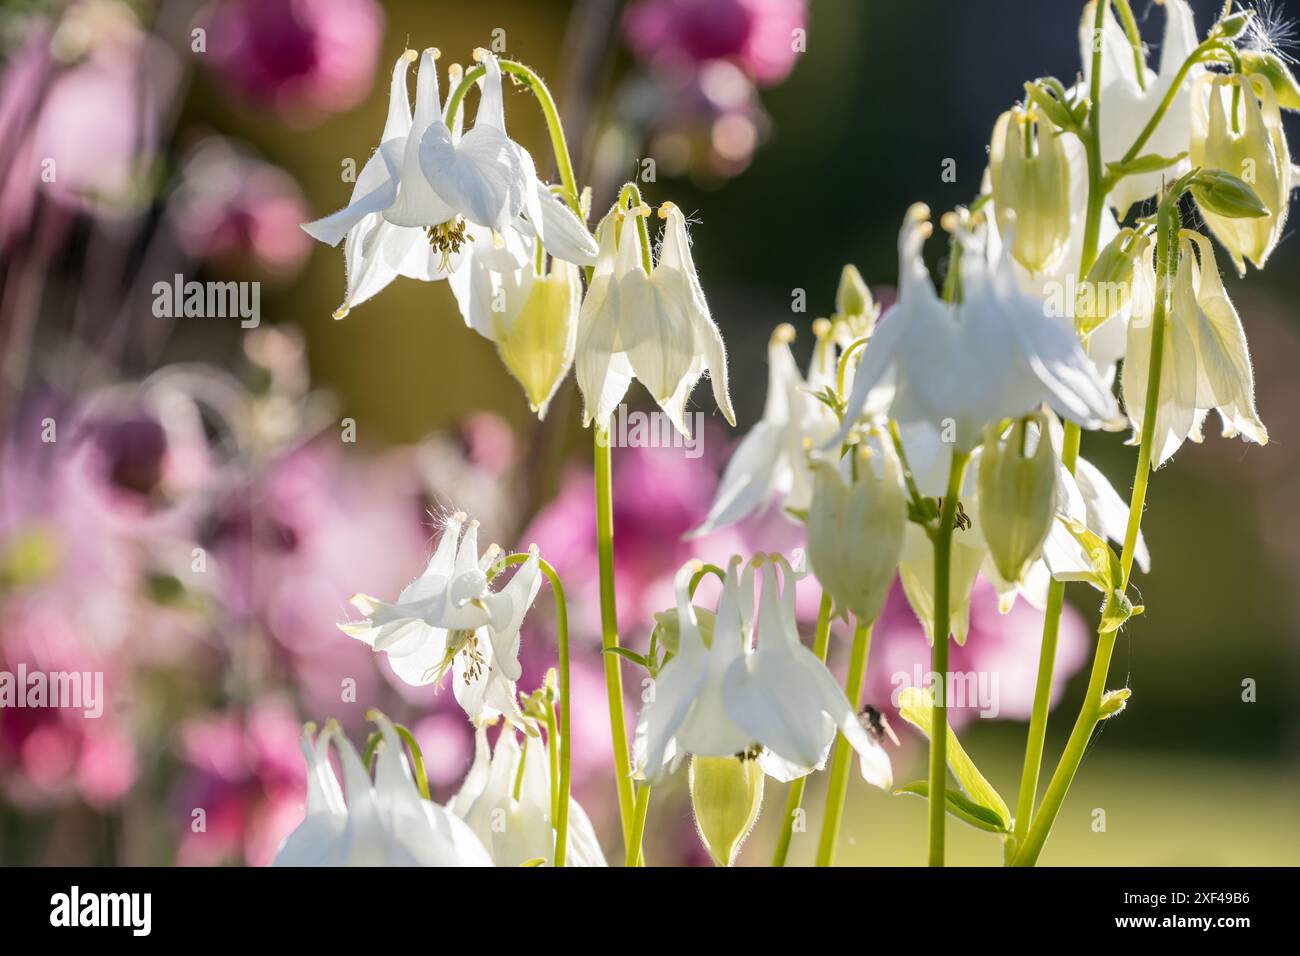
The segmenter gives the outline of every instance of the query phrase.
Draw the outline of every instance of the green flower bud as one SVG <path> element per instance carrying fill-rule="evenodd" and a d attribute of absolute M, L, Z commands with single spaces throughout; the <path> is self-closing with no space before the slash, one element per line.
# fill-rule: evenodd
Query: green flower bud
<path fill-rule="evenodd" d="M 982 531 L 1000 575 L 1009 583 L 1019 582 L 1047 538 L 1056 509 L 1056 458 L 1043 416 L 1039 414 L 1014 421 L 1005 436 L 995 425 L 987 427 L 978 469 L 978 508 Z M 1030 423 L 1038 427 L 1031 432 Z"/>
<path fill-rule="evenodd" d="M 839 314 L 846 316 L 861 316 L 869 314 L 874 308 L 874 303 L 868 287 L 857 268 L 851 264 L 846 264 L 843 268 L 836 296 L 836 309 Z"/>
<path fill-rule="evenodd" d="M 540 417 L 544 417 L 549 402 L 568 371 L 574 357 L 580 290 L 577 268 L 569 263 L 555 259 L 548 275 L 535 277 L 523 306 L 510 323 L 498 322 L 494 332 L 501 361 L 523 387 L 531 407 Z"/>
<path fill-rule="evenodd" d="M 746 754 L 741 756 L 719 757 L 692 756 L 689 768 L 689 787 L 697 829 L 704 844 L 718 866 L 733 866 L 743 842 L 755 824 L 761 808 L 764 786 L 764 774 L 758 760 Z"/>
<path fill-rule="evenodd" d="M 885 443 L 880 454 L 859 450 L 853 479 L 848 482 L 835 464 L 823 461 L 814 465 L 814 490 L 806 527 L 809 561 L 820 583 L 831 594 L 838 609 L 851 611 L 860 622 L 872 621 L 877 617 L 892 583 L 899 560 L 907 518 L 901 468 L 891 445 Z"/>
<path fill-rule="evenodd" d="M 1192 182 L 1192 192 L 1209 226 L 1231 255 L 1240 274 L 1245 272 L 1245 259 L 1262 268 L 1285 227 L 1292 180 L 1291 162 L 1275 95 L 1269 82 L 1258 76 L 1207 74 L 1195 86 L 1192 107 L 1191 162 L 1202 169 Z"/>
<path fill-rule="evenodd" d="M 1075 307 L 1076 330 L 1084 338 L 1126 306 L 1131 299 L 1135 264 L 1149 246 L 1149 239 L 1130 228 L 1124 228 L 1102 249 L 1078 290 Z"/>
<path fill-rule="evenodd" d="M 1300 110 L 1300 85 L 1285 62 L 1274 53 L 1244 49 L 1239 51 L 1243 68 L 1247 74 L 1264 77 L 1269 83 L 1280 108 L 1291 110 Z"/>
<path fill-rule="evenodd" d="M 1057 129 L 1037 111 L 1017 107 L 1000 116 L 995 126 L 990 149 L 990 184 L 1000 229 L 1013 230 L 1011 255 L 1031 272 L 1046 271 L 1058 263 L 1068 244 L 1070 233 L 1069 166 Z"/>

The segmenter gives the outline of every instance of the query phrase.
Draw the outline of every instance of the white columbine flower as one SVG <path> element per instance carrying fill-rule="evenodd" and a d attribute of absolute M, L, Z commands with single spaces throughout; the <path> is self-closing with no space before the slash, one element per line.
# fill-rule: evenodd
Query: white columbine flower
<path fill-rule="evenodd" d="M 807 450 L 828 440 L 837 427 L 833 412 L 810 393 L 833 383 L 834 343 L 828 334 L 818 339 L 807 381 L 800 372 L 789 347 L 796 333 L 790 324 L 781 324 L 774 330 L 768 345 L 768 384 L 763 417 L 738 444 L 719 482 L 708 516 L 690 535 L 699 536 L 739 521 L 780 498 L 783 508 L 798 512 L 807 509 L 812 499 L 812 479 Z M 832 367 L 828 375 L 824 367 L 828 356 Z"/>
<path fill-rule="evenodd" d="M 480 100 L 473 129 L 462 135 L 463 110 L 447 125 L 441 100 L 436 65 L 438 50 L 427 49 L 420 57 L 415 108 L 412 116 L 406 85 L 406 73 L 417 54 L 406 50 L 394 68 L 388 117 L 379 148 L 363 168 L 346 208 L 303 227 L 313 237 L 332 245 L 344 240 L 348 285 L 344 303 L 334 314 L 339 319 L 401 275 L 426 281 L 446 278 L 467 266 L 475 250 L 493 248 L 498 235 L 516 230 L 539 238 L 554 255 L 583 265 L 594 260 L 595 244 L 580 220 L 537 179 L 531 156 L 505 133 L 500 64 L 492 54 L 480 51 L 485 73 L 479 82 Z M 459 69 L 451 70 L 453 80 L 461 75 Z M 471 317 L 461 302 L 468 323 Z"/>
<path fill-rule="evenodd" d="M 496 866 L 517 866 L 539 859 L 553 865 L 556 834 L 552 818 L 550 765 L 546 743 L 539 735 L 527 736 L 522 750 L 514 727 L 503 727 L 490 758 L 486 735 L 487 725 L 481 723 L 477 730 L 475 759 L 461 789 L 448 806 L 463 819 L 488 849 Z M 567 829 L 565 863 L 567 867 L 602 867 L 607 865 L 591 822 L 581 805 L 570 795 Z"/>
<path fill-rule="evenodd" d="M 1130 148 L 1167 95 L 1183 63 L 1198 45 L 1193 13 L 1186 0 L 1166 0 L 1163 4 L 1166 19 L 1158 73 L 1142 63 L 1140 79 L 1133 49 L 1113 10 L 1108 14 L 1102 34 L 1102 65 L 1100 138 L 1103 163 L 1119 162 Z M 1188 152 L 1191 139 L 1190 91 L 1193 82 L 1205 69 L 1198 63 L 1186 73 L 1169 108 L 1140 153 L 1172 157 Z M 1108 198 L 1123 220 L 1131 205 L 1156 194 L 1164 181 L 1171 182 L 1190 168 L 1187 158 L 1155 172 L 1126 176 L 1118 181 Z M 1094 45 L 1095 0 L 1085 6 L 1078 30 L 1084 75 L 1084 89 L 1089 89 Z"/>
<path fill-rule="evenodd" d="M 908 210 L 899 238 L 900 276 L 898 301 L 880 323 L 863 352 L 838 440 L 845 438 L 862 413 L 872 390 L 891 382 L 896 390 L 888 413 L 901 424 L 928 422 L 946 434 L 957 450 L 970 451 L 980 442 L 985 424 L 1030 413 L 1046 403 L 1063 416 L 1087 428 L 1099 428 L 1119 418 L 1119 408 L 1081 348 L 1069 321 L 1046 313 L 1041 301 L 1020 291 L 1006 246 L 991 260 L 988 246 L 967 233 L 957 238 L 966 245 L 960 260 L 962 301 L 946 304 L 937 294 L 920 253 L 930 231 L 927 207 L 918 203 Z"/>
<path fill-rule="evenodd" d="M 732 559 L 717 612 L 711 644 L 706 647 L 687 589 L 696 564 L 687 564 L 676 578 L 679 648 L 654 679 L 654 696 L 641 713 L 636 733 L 638 765 L 650 780 L 658 779 L 688 754 L 718 757 L 757 753 L 766 773 L 786 782 L 823 765 L 838 727 L 858 752 L 869 756 L 863 766 L 877 766 L 877 742 L 863 727 L 844 694 L 822 662 L 800 642 L 794 616 L 794 575 L 784 558 L 774 554 L 766 561 L 758 625 L 758 649 L 752 648 L 754 562 L 739 574 L 740 558 Z M 778 591 L 775 569 L 779 563 L 785 574 L 784 594 Z"/>
<path fill-rule="evenodd" d="M 352 604 L 366 616 L 364 621 L 339 624 L 341 631 L 388 655 L 389 664 L 400 679 L 416 687 L 439 682 L 450 668 L 453 673 L 453 688 L 459 702 L 472 720 L 502 715 L 522 727 L 523 718 L 518 707 L 515 684 L 521 672 L 518 656 L 521 624 L 540 587 L 539 555 L 535 547 L 504 589 L 492 592 L 487 575 L 501 550 L 494 545 L 478 556 L 478 521 L 471 521 L 460 536 L 468 516 L 459 512 L 448 518 L 438 545 L 423 574 L 403 590 L 394 604 L 361 594 L 352 597 Z"/>
<path fill-rule="evenodd" d="M 354 306 L 370 299 L 400 275 L 423 280 L 439 278 L 437 264 L 425 232 L 420 228 L 405 228 L 388 221 L 383 214 L 395 202 L 399 188 L 391 169 L 404 153 L 413 123 L 407 85 L 409 66 L 418 58 L 414 50 L 407 50 L 397 59 L 392 76 L 388 114 L 379 146 L 363 167 L 354 186 L 348 207 L 303 226 L 308 235 L 332 246 L 344 241 L 347 286 L 344 300 L 334 316 L 342 319 Z M 420 68 L 420 85 L 437 84 L 432 52 L 427 50 Z"/>
<path fill-rule="evenodd" d="M 373 784 L 360 756 L 333 720 L 313 741 L 313 726 L 305 727 L 301 745 L 308 764 L 306 817 L 283 843 L 274 861 L 276 866 L 492 866 L 492 860 L 481 841 L 464 822 L 446 808 L 421 797 L 393 724 L 380 714 L 376 718 L 383 736 Z M 336 746 L 346 786 L 346 799 L 329 760 L 330 743 Z"/>
<path fill-rule="evenodd" d="M 729 423 L 735 422 L 728 390 L 726 355 L 722 338 L 712 319 L 692 259 L 684 214 L 673 204 L 664 203 L 658 213 L 665 221 L 660 256 L 648 273 L 644 266 L 638 234 L 638 216 L 649 214 L 646 207 L 632 211 L 612 210 L 598 228 L 599 250 L 594 273 L 580 312 L 575 373 L 584 398 L 584 424 L 606 425 L 634 377 L 640 379 L 682 435 L 690 434 L 684 420 L 685 401 L 704 372 L 710 376 L 715 401 Z"/>
<path fill-rule="evenodd" d="M 1261 445 L 1268 442 L 1267 432 L 1255 409 L 1253 373 L 1244 330 L 1239 317 L 1224 288 L 1210 240 L 1195 231 L 1181 230 L 1179 242 L 1179 259 L 1164 328 L 1163 356 L 1151 461 L 1153 469 L 1162 465 L 1188 439 L 1200 442 L 1203 422 L 1210 409 L 1218 409 L 1225 437 L 1238 436 Z M 1141 431 L 1145 409 L 1153 325 L 1150 315 L 1142 315 L 1130 323 L 1127 355 L 1122 372 L 1123 395 L 1136 440 Z M 1151 264 L 1145 261 L 1140 267 L 1150 271 Z M 1193 255 L 1193 244 L 1200 258 Z"/>

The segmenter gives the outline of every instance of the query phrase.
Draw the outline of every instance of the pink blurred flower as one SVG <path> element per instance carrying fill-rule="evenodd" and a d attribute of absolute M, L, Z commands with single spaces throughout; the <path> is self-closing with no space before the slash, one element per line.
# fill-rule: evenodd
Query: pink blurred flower
<path fill-rule="evenodd" d="M 158 150 L 160 113 L 178 87 L 179 67 L 168 46 L 144 31 L 132 9 L 116 0 L 83 0 L 67 5 L 57 22 L 33 16 L 21 26 L 27 36 L 0 80 L 0 249 L 10 248 L 27 233 L 38 196 L 43 195 L 67 213 L 86 213 L 106 217 L 137 211 L 149 197 L 145 178 Z"/>
<path fill-rule="evenodd" d="M 190 769 L 175 798 L 182 836 L 176 861 L 182 865 L 210 865 L 233 862 L 259 866 L 268 865 L 282 840 L 301 821 L 306 768 L 299 747 L 300 726 L 286 706 L 273 699 L 257 701 L 247 714 L 230 712 L 197 719 L 182 729 L 183 756 Z"/>
<path fill-rule="evenodd" d="M 624 14 L 623 31 L 629 45 L 639 59 L 669 71 L 714 60 L 729 60 L 741 67 L 754 82 L 766 86 L 781 83 L 790 73 L 798 56 L 793 32 L 806 28 L 807 12 L 805 0 L 638 0 Z"/>
<path fill-rule="evenodd" d="M 220 79 L 235 95 L 252 105 L 273 110 L 283 121 L 307 126 L 328 113 L 348 110 L 358 104 L 371 88 L 384 25 L 383 11 L 374 0 L 218 0 L 207 7 L 208 37 L 208 61 Z"/>
<path fill-rule="evenodd" d="M 168 212 L 182 248 L 195 259 L 212 262 L 224 271 L 242 273 L 253 271 L 276 278 L 287 278 L 297 273 L 310 251 L 310 239 L 298 226 L 310 213 L 298 185 L 286 172 L 215 136 L 200 143 L 187 158 L 181 171 L 181 181 Z"/>
<path fill-rule="evenodd" d="M 950 645 L 950 672 L 964 677 L 950 702 L 950 721 L 956 727 L 980 717 L 982 707 L 986 707 L 985 717 L 1023 721 L 1029 719 L 1035 689 L 1044 615 L 1020 599 L 1006 615 L 999 612 L 997 594 L 992 585 L 980 577 L 972 597 L 969 635 L 964 645 Z M 894 586 L 873 632 L 864 701 L 893 716 L 898 690 L 918 683 L 925 687 L 930 670 L 931 648 L 899 585 Z M 1090 646 L 1088 631 L 1080 614 L 1067 603 L 1061 620 L 1052 691 L 1053 706 L 1069 679 L 1085 664 Z M 982 691 L 988 696 L 982 704 L 977 698 Z M 896 729 L 903 726 L 900 718 L 893 721 Z"/>

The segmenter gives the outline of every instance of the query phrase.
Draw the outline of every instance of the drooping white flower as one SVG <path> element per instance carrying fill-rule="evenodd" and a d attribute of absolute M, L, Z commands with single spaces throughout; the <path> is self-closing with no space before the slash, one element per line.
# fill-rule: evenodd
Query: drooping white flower
<path fill-rule="evenodd" d="M 539 555 L 535 547 L 504 589 L 491 591 L 487 574 L 501 551 L 493 544 L 480 556 L 478 552 L 478 523 L 459 511 L 446 520 L 441 540 L 422 575 L 404 589 L 394 604 L 365 595 L 355 595 L 351 603 L 366 616 L 363 621 L 339 624 L 341 631 L 386 654 L 395 674 L 414 687 L 439 682 L 450 668 L 457 698 L 472 720 L 499 715 L 521 725 L 515 685 L 521 671 L 518 656 L 520 627 L 540 587 Z"/>
<path fill-rule="evenodd" d="M 393 69 L 387 118 L 378 148 L 367 161 L 357 179 L 348 206 L 302 227 L 311 236 L 332 246 L 344 241 L 347 286 L 344 300 L 335 313 L 335 318 L 344 318 L 353 307 L 368 300 L 401 275 L 426 281 L 440 276 L 426 233 L 420 228 L 403 228 L 384 217 L 398 196 L 398 183 L 391 171 L 404 152 L 412 129 L 412 116 L 406 79 L 410 64 L 418 58 L 414 50 L 406 50 L 398 59 Z M 433 52 L 426 51 L 420 66 L 419 88 L 437 84 Z"/>
<path fill-rule="evenodd" d="M 489 851 L 497 866 L 517 866 L 539 859 L 553 865 L 556 834 L 552 817 L 552 785 L 547 745 L 540 736 L 527 736 L 522 750 L 513 727 L 503 727 L 490 758 L 484 723 L 476 729 L 476 755 L 466 780 L 448 807 L 463 818 Z M 570 796 L 567 826 L 565 864 L 569 867 L 599 867 L 607 865 L 590 819 L 577 800 Z"/>
<path fill-rule="evenodd" d="M 302 747 L 308 766 L 306 816 L 300 825 L 285 839 L 275 858 L 275 866 L 492 866 L 492 861 L 482 842 L 463 821 L 444 807 L 421 797 L 394 727 L 387 718 L 376 716 L 383 738 L 373 782 L 358 753 L 333 720 L 313 741 L 311 724 L 303 730 Z M 331 742 L 337 749 L 346 788 L 346 798 L 328 758 Z"/>
<path fill-rule="evenodd" d="M 732 559 L 717 612 L 711 644 L 706 647 L 687 590 L 695 565 L 690 563 L 679 572 L 676 582 L 679 630 L 679 649 L 656 676 L 653 696 L 641 713 L 637 729 L 637 764 L 651 781 L 674 768 L 687 754 L 718 757 L 758 751 L 758 759 L 765 772 L 785 782 L 806 774 L 824 763 L 838 728 L 860 753 L 873 751 L 875 743 L 823 663 L 799 641 L 794 615 L 794 575 L 784 558 L 774 554 L 766 560 L 758 624 L 758 648 L 752 647 L 754 562 L 739 573 L 740 559 Z M 785 572 L 784 594 L 776 584 L 777 565 Z"/>
<path fill-rule="evenodd" d="M 1102 163 L 1120 162 L 1153 116 L 1172 87 L 1184 62 L 1198 45 L 1193 13 L 1186 0 L 1167 0 L 1162 4 L 1166 19 L 1158 73 L 1142 62 L 1140 78 L 1133 48 L 1113 11 L 1107 15 L 1101 38 L 1100 138 Z M 1197 63 L 1184 75 L 1172 102 L 1140 153 L 1172 157 L 1189 152 L 1191 136 L 1190 90 L 1194 81 L 1205 69 Z M 1165 180 L 1171 182 L 1191 167 L 1186 158 L 1155 172 L 1124 176 L 1118 181 L 1107 198 L 1123 219 L 1131 205 L 1156 194 Z M 1078 29 L 1085 90 L 1090 84 L 1095 36 L 1095 0 L 1091 0 L 1084 9 Z"/>
<path fill-rule="evenodd" d="M 582 264 L 594 261 L 595 244 L 580 220 L 537 179 L 530 155 L 505 134 L 500 67 L 494 55 L 483 54 L 484 76 L 479 82 L 481 98 L 474 128 L 462 135 L 463 110 L 448 125 L 443 111 L 436 66 L 438 51 L 428 48 L 420 57 L 414 115 L 409 102 L 405 75 L 417 55 L 408 49 L 394 67 L 387 121 L 379 148 L 361 170 L 348 207 L 302 227 L 315 238 L 334 246 L 344 239 L 348 284 L 344 302 L 334 315 L 337 319 L 387 286 L 398 275 L 429 281 L 448 277 L 465 267 L 477 249 L 492 248 L 494 233 L 518 232 L 539 238 L 553 255 Z"/>
<path fill-rule="evenodd" d="M 722 338 L 710 314 L 690 251 L 685 218 L 675 205 L 665 202 L 658 211 L 665 222 L 659 258 L 648 272 L 643 262 L 636 219 L 648 211 L 613 209 L 598 228 L 600 250 L 579 319 L 576 367 L 578 383 L 584 398 L 584 423 L 605 427 L 634 377 L 640 380 L 683 435 L 690 434 L 684 420 L 685 402 L 703 373 L 709 374 L 716 403 L 729 423 L 735 424 L 728 388 L 726 356 Z"/>
<path fill-rule="evenodd" d="M 808 449 L 819 446 L 833 435 L 838 423 L 830 409 L 810 394 L 834 379 L 819 370 L 828 356 L 834 365 L 834 342 L 826 335 L 817 344 L 808 380 L 800 373 L 789 347 L 795 333 L 793 327 L 783 323 L 773 332 L 768 345 L 768 385 L 763 417 L 738 444 L 721 478 L 707 517 L 689 536 L 700 536 L 739 521 L 779 499 L 783 508 L 797 513 L 808 508 L 812 495 L 812 477 L 808 460 Z"/>
<path fill-rule="evenodd" d="M 1151 463 L 1155 469 L 1171 457 L 1186 439 L 1201 442 L 1203 421 L 1211 408 L 1219 411 L 1225 437 L 1239 437 L 1263 445 L 1269 438 L 1255 408 L 1253 373 L 1246 338 L 1239 317 L 1224 288 L 1210 240 L 1193 230 L 1180 231 L 1178 264 L 1164 327 L 1164 342 Z M 1148 315 L 1130 322 L 1127 356 L 1121 376 L 1126 409 L 1134 430 L 1134 442 L 1140 434 L 1145 414 L 1153 323 Z M 1151 269 L 1149 261 L 1142 268 Z"/>
<path fill-rule="evenodd" d="M 1207 224 L 1231 256 L 1239 274 L 1245 275 L 1245 260 L 1262 269 L 1286 227 L 1295 173 L 1273 86 L 1263 76 L 1203 75 L 1193 89 L 1191 159 L 1195 166 L 1221 170 L 1246 181 L 1269 211 L 1264 217 L 1230 219 L 1197 202 Z"/>
<path fill-rule="evenodd" d="M 861 415 L 873 390 L 888 382 L 896 389 L 888 413 L 902 425 L 925 422 L 947 433 L 954 449 L 969 452 L 979 443 L 985 424 L 1033 412 L 1044 403 L 1085 428 L 1097 428 L 1114 422 L 1119 414 L 1118 406 L 1081 349 L 1071 325 L 1061 317 L 1046 314 L 1042 301 L 1020 291 L 1005 246 L 995 259 L 972 234 L 958 235 L 965 246 L 960 260 L 962 301 L 946 304 L 936 292 L 920 253 L 930 229 L 928 208 L 919 203 L 908 210 L 899 239 L 900 277 L 898 301 L 882 320 L 864 349 L 837 441 L 843 440 Z"/>

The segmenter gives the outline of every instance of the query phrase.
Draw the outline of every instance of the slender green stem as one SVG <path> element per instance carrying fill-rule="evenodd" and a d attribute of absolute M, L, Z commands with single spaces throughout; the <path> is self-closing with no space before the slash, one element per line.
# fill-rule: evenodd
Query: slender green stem
<path fill-rule="evenodd" d="M 642 197 L 638 187 L 633 183 L 626 183 L 619 193 L 618 206 L 628 208 L 628 215 L 637 215 L 637 229 L 643 269 L 648 273 L 653 270 L 652 255 L 652 247 L 650 241 L 647 217 L 639 214 L 639 210 L 643 203 Z"/>
<path fill-rule="evenodd" d="M 1142 41 L 1138 27 L 1130 5 L 1129 0 L 1115 0 L 1115 5 L 1122 25 L 1131 47 L 1134 60 L 1135 73 L 1140 91 L 1146 89 L 1145 68 L 1145 61 Z"/>
<path fill-rule="evenodd" d="M 1137 465 L 1121 562 L 1123 573 L 1122 590 L 1126 589 L 1134 557 L 1149 477 L 1162 369 L 1167 305 L 1173 251 L 1177 246 L 1177 201 L 1167 207 L 1163 202 L 1157 244 L 1157 291 L 1153 313 L 1148 378 Z M 1118 630 L 1100 633 L 1085 698 L 1060 761 L 1050 781 L 1041 806 L 1015 856 L 1014 866 L 1031 866 L 1036 863 L 1080 764 L 1093 731 L 1100 720 L 1105 684 Z"/>
<path fill-rule="evenodd" d="M 714 564 L 703 564 L 692 576 L 689 583 L 689 594 L 693 597 L 698 586 L 703 578 L 711 574 L 715 575 L 719 581 L 725 584 L 726 578 L 726 571 L 720 567 Z"/>
<path fill-rule="evenodd" d="M 548 754 L 550 769 L 551 793 L 551 819 L 556 820 L 558 816 L 559 800 L 559 783 L 558 779 L 559 745 L 555 707 L 552 701 L 548 697 L 544 703 L 546 719 Z"/>
<path fill-rule="evenodd" d="M 570 652 L 566 596 L 560 577 L 552 565 L 539 557 L 539 567 L 551 585 L 556 607 L 559 706 L 558 713 L 558 789 L 554 790 L 555 810 L 553 817 L 556 834 L 554 865 L 560 868 L 566 864 L 567 834 L 571 786 L 571 766 L 572 762 Z M 497 564 L 498 569 L 525 562 L 531 556 L 527 553 L 511 554 Z M 556 749 L 549 719 L 552 706 L 548 702 L 548 731 L 552 753 Z"/>
<path fill-rule="evenodd" d="M 947 488 L 942 504 L 939 523 L 933 539 L 934 559 L 934 599 L 933 654 L 932 671 L 940 685 L 935 687 L 931 727 L 937 729 L 930 735 L 929 766 L 929 850 L 928 861 L 930 866 L 944 866 L 946 767 L 947 734 L 941 731 L 947 727 L 947 703 L 946 696 L 950 624 L 950 582 L 952 537 L 963 479 L 970 454 L 954 449 Z"/>
<path fill-rule="evenodd" d="M 619 810 L 625 847 L 631 845 L 633 805 L 634 799 L 625 717 L 620 655 L 611 651 L 619 646 L 614 576 L 611 451 L 607 430 L 602 426 L 593 430 L 594 444 L 599 580 L 602 644 Z"/>
<path fill-rule="evenodd" d="M 773 860 L 773 866 L 780 867 L 785 865 L 793 835 L 795 821 L 801 811 L 801 804 L 808 778 L 807 774 L 791 782 L 788 792 L 785 813 Z M 813 650 L 818 659 L 824 662 L 828 653 L 831 618 L 833 603 L 830 594 L 824 591 L 821 600 L 817 620 Z"/>
<path fill-rule="evenodd" d="M 1061 615 L 1064 607 L 1064 581 L 1051 580 L 1048 592 L 1036 685 L 1014 824 L 1014 846 L 1018 847 L 1027 834 L 1033 814 L 1041 769 Z M 1081 278 L 1087 275 L 1097 257 L 1100 225 L 1107 191 L 1102 166 L 1100 138 L 1102 51 L 1099 38 L 1104 28 L 1109 0 L 1097 3 L 1090 80 L 1090 112 L 1083 138 L 1087 158 L 1088 190 L 1084 239 L 1078 273 Z M 1061 462 L 1072 475 L 1077 465 L 1081 436 L 1078 424 L 1066 422 Z M 1120 17 L 1134 49 L 1139 77 L 1143 69 L 1140 40 L 1127 1 L 1119 0 Z"/>
<path fill-rule="evenodd" d="M 625 866 L 630 867 L 639 867 L 644 866 L 644 855 L 642 846 L 651 792 L 651 785 L 643 781 L 636 790 L 631 837 L 627 844 L 625 859 Z"/>
<path fill-rule="evenodd" d="M 1185 60 L 1158 106 L 1132 145 L 1122 158 L 1121 163 L 1127 163 L 1138 157 L 1141 151 L 1155 131 L 1177 96 L 1190 69 L 1213 52 L 1230 51 L 1229 56 L 1236 52 L 1229 45 L 1218 39 L 1210 39 L 1201 43 Z M 1098 74 L 1094 71 L 1094 80 Z"/>
<path fill-rule="evenodd" d="M 840 733 L 836 737 L 816 864 L 820 867 L 830 867 L 833 863 L 853 759 L 853 751 L 847 739 Z M 859 622 L 855 629 L 845 687 L 846 695 L 855 711 L 860 703 L 871 642 L 872 622 Z"/>

